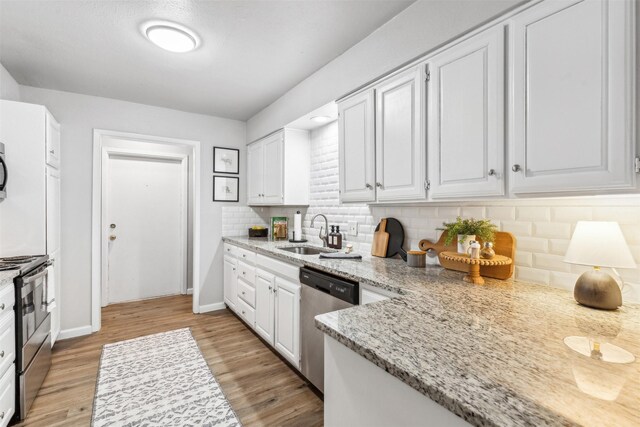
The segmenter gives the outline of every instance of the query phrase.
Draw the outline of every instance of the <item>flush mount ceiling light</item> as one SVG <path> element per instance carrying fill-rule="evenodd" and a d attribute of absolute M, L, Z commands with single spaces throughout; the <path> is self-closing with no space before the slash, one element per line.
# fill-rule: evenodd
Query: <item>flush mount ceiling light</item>
<path fill-rule="evenodd" d="M 174 23 L 157 21 L 153 21 L 145 24 L 142 29 L 144 35 L 153 43 L 161 48 L 171 52 L 182 53 L 189 52 L 195 49 L 199 44 L 199 40 L 195 33 L 186 27 Z"/>
<path fill-rule="evenodd" d="M 324 123 L 328 122 L 332 120 L 332 118 L 328 116 L 314 116 L 309 119 L 311 120 L 318 123 Z"/>

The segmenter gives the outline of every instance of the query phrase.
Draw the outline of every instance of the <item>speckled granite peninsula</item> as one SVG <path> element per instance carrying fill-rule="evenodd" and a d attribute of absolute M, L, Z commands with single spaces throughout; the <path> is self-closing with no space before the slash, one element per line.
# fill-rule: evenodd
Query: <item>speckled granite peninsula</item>
<path fill-rule="evenodd" d="M 295 255 L 278 249 L 292 244 L 244 238 L 224 238 L 230 243 L 399 293 L 399 298 L 317 316 L 316 323 L 321 330 L 365 358 L 474 425 L 480 426 L 545 425 L 640 426 L 640 305 L 627 304 L 615 312 L 598 311 L 577 305 L 570 292 L 543 286 L 510 281 L 488 280 L 482 287 L 462 282 L 460 274 L 436 268 L 412 269 L 399 259 L 383 259 L 365 256 L 362 261 L 340 260 L 322 260 L 317 256 Z M 612 364 L 586 357 L 568 348 L 563 341 L 567 336 L 590 336 L 632 352 L 636 359 L 630 364 Z"/>

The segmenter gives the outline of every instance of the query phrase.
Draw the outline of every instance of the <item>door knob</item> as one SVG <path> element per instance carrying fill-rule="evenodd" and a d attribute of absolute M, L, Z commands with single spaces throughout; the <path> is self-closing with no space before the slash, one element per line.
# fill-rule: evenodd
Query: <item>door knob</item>
<path fill-rule="evenodd" d="M 519 172 L 521 170 L 521 166 L 518 164 L 514 164 L 512 167 L 512 171 L 515 172 Z"/>
<path fill-rule="evenodd" d="M 112 241 L 116 240 L 116 236 L 112 235 L 110 237 L 109 235 L 109 240 Z"/>

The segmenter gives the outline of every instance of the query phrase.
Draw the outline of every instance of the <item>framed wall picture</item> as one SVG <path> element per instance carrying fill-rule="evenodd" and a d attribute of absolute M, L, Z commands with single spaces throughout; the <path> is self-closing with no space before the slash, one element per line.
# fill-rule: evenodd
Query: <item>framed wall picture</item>
<path fill-rule="evenodd" d="M 239 202 L 239 177 L 213 176 L 213 201 L 224 202 Z"/>
<path fill-rule="evenodd" d="M 216 173 L 239 174 L 239 150 L 235 149 L 219 147 L 213 147 L 213 172 Z"/>

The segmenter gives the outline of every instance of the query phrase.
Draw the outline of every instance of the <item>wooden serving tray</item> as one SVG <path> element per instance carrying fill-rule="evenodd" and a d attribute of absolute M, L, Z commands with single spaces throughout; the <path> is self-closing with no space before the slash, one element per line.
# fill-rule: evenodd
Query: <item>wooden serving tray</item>
<path fill-rule="evenodd" d="M 445 251 L 452 252 L 457 252 L 457 237 L 453 239 L 450 245 L 445 245 L 446 233 L 443 232 L 438 241 L 434 243 L 427 239 L 419 241 L 419 248 L 424 251 L 435 251 L 438 255 L 440 265 L 445 268 L 457 271 L 465 272 L 469 272 L 469 265 L 450 260 L 444 259 L 440 254 Z M 494 250 L 497 255 L 501 255 L 513 260 L 515 259 L 516 239 L 514 235 L 508 232 L 495 232 Z M 488 266 L 480 266 L 480 275 L 482 276 L 505 280 L 513 276 L 515 265 L 512 263 L 508 265 Z"/>

